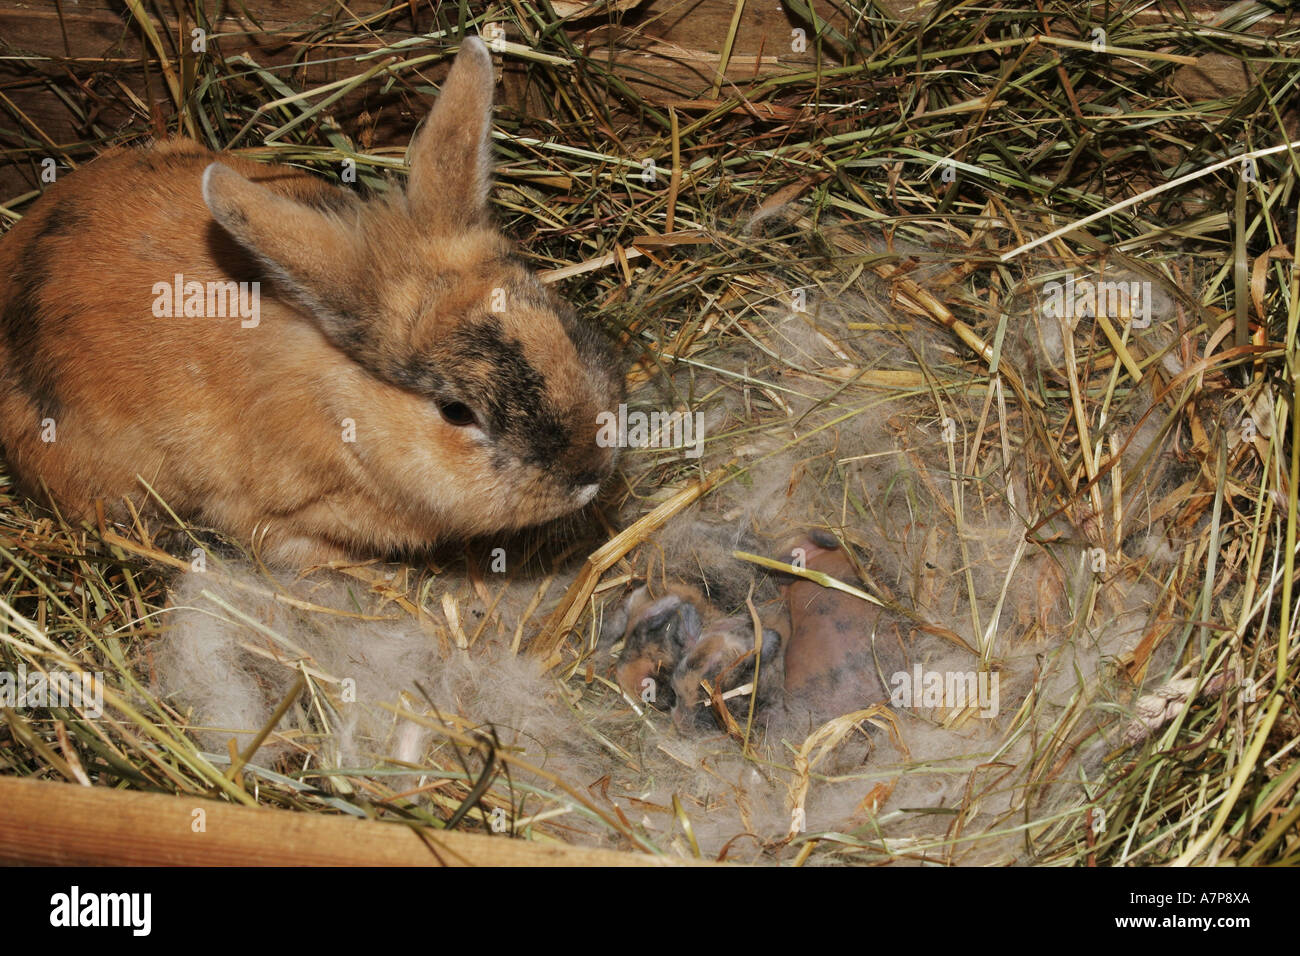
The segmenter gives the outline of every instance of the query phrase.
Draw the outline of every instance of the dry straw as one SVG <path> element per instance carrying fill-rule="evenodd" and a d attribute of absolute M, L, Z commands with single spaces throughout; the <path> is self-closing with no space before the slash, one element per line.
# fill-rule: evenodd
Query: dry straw
<path fill-rule="evenodd" d="M 854 831 L 769 849 L 804 861 L 956 860 L 977 841 L 1008 833 L 1027 858 L 1053 864 L 1300 863 L 1300 719 L 1296 715 L 1295 554 L 1300 478 L 1300 420 L 1294 413 L 1300 296 L 1295 269 L 1300 25 L 1246 2 L 1210 26 L 1126 3 L 955 4 L 785 3 L 817 54 L 817 66 L 739 77 L 740 2 L 713 65 L 687 81 L 646 78 L 583 39 L 592 18 L 562 19 L 576 4 L 407 5 L 355 17 L 345 8 L 259 37 L 261 54 L 224 55 L 236 30 L 256 30 L 251 20 L 210 20 L 218 4 L 183 5 L 127 0 L 121 48 L 104 61 L 39 57 L 4 47 L 0 124 L 9 194 L 0 196 L 0 220 L 14 222 L 38 193 L 42 158 L 75 168 L 106 147 L 177 132 L 254 158 L 306 166 L 334 179 L 350 160 L 362 186 L 379 189 L 401 172 L 404 139 L 462 35 L 504 28 L 501 58 L 527 111 L 498 111 L 496 212 L 536 266 L 628 346 L 633 385 L 679 368 L 707 369 L 730 340 L 743 340 L 786 369 L 780 384 L 741 374 L 731 383 L 770 409 L 811 383 L 858 415 L 880 396 L 981 394 L 987 423 L 952 463 L 956 475 L 990 448 L 1029 447 L 1056 494 L 1042 518 L 1087 513 L 1113 536 L 1119 449 L 1103 441 L 1101 425 L 1147 377 L 1160 380 L 1155 426 L 1175 430 L 1194 477 L 1150 504 L 1190 538 L 1159 582 L 1143 641 L 1115 669 L 1129 683 L 1107 715 L 1068 706 L 1053 732 L 1035 743 L 1028 789 L 1048 789 L 1076 751 L 1149 716 L 1090 788 L 1092 801 L 1006 819 L 984 834 L 966 828 L 979 786 L 931 844 L 889 845 L 870 820 Z M 518 797 L 514 754 L 494 752 L 490 736 L 413 714 L 445 739 L 422 803 L 406 790 L 411 772 L 336 774 L 335 786 L 201 753 L 176 710 L 150 690 L 148 641 L 158 634 L 170 574 L 186 563 L 155 543 L 164 528 L 143 517 L 131 528 L 80 527 L 18 500 L 0 470 L 0 670 L 62 668 L 103 674 L 106 713 L 0 711 L 0 774 L 223 798 L 238 803 L 484 829 L 489 811 Z M 1041 271 L 1113 269 L 1162 281 L 1203 352 L 1177 354 L 1176 370 L 1132 353 L 1126 333 L 1113 327 L 1068 351 L 1064 378 L 1052 381 L 1008 359 L 1013 302 L 1026 296 L 1028 250 Z M 644 519 L 597 542 L 559 607 L 515 641 L 546 657 L 563 683 L 584 681 L 583 638 L 593 632 L 594 599 L 645 568 L 655 531 L 702 497 L 763 467 L 740 451 L 764 417 L 709 437 L 735 455 L 729 467 L 708 475 L 660 454 L 626 457 L 624 506 L 645 495 Z M 897 320 L 947 331 L 954 364 L 908 372 L 801 363 L 745 317 L 800 284 L 830 297 L 867 274 L 893 294 Z M 542 777 L 523 836 L 564 841 L 560 802 L 629 851 L 668 850 L 592 800 L 587 784 Z M 460 621 L 460 641 L 478 640 L 470 621 L 440 599 L 435 565 L 402 579 L 372 574 L 357 586 L 390 588 L 394 614 Z M 74 118 L 77 136 L 55 135 L 15 103 L 16 91 L 35 87 Z M 856 731 L 842 720 L 810 737 L 795 759 L 800 802 L 829 742 Z M 595 4 L 595 19 L 649 30 L 661 5 Z M 189 56 L 176 33 L 197 23 L 213 37 L 205 56 Z M 690 808 L 674 799 L 680 850 L 698 851 Z M 1158 677 L 1176 689 L 1139 704 L 1141 682 Z M 946 500 L 958 530 L 974 500 L 956 492 Z M 1171 674 L 1148 673 L 1160 648 L 1174 649 Z M 945 266 L 914 277 L 921 248 Z M 642 178 L 645 157 L 656 157 L 662 178 Z M 993 634 L 971 601 L 974 634 Z M 891 784 L 882 780 L 872 799 L 886 808 Z M 1096 808 L 1105 809 L 1105 829 L 1087 827 Z M 717 395 L 679 396 L 706 409 Z M 892 728 L 886 713 L 853 714 Z"/>

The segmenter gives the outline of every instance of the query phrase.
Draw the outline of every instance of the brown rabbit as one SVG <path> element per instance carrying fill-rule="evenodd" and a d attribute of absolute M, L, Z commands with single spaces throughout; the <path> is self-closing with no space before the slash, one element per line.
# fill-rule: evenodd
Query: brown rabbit
<path fill-rule="evenodd" d="M 541 286 L 490 222 L 487 205 L 493 64 L 481 40 L 466 40 L 427 122 L 411 143 L 408 188 L 368 202 L 299 171 L 216 155 L 182 139 L 141 150 L 114 150 L 56 184 L 0 242 L 0 447 L 21 489 L 85 519 L 100 498 L 112 516 L 126 516 L 125 499 L 151 506 L 153 495 L 181 515 L 255 543 L 274 562 L 298 564 L 414 549 L 444 538 L 518 528 L 554 518 L 588 504 L 613 466 L 617 449 L 597 446 L 597 416 L 621 401 L 622 379 L 608 342 Z"/>

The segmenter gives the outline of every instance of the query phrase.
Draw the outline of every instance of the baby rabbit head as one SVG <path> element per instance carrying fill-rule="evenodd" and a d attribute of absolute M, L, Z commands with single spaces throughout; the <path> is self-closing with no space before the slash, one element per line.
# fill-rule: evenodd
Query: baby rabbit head
<path fill-rule="evenodd" d="M 466 39 L 429 117 L 410 144 L 408 188 L 367 203 L 342 190 L 305 201 L 269 189 L 216 162 L 203 175 L 203 197 L 216 222 L 263 265 L 278 295 L 293 303 L 349 361 L 329 389 L 338 412 L 383 438 L 357 447 L 366 467 L 389 489 L 397 488 L 395 506 L 437 510 L 443 532 L 476 534 L 545 522 L 587 504 L 612 470 L 618 449 L 598 444 L 598 415 L 613 410 L 624 394 L 621 368 L 606 337 L 553 295 L 521 261 L 492 223 L 488 207 L 493 66 L 485 45 L 476 38 Z"/>

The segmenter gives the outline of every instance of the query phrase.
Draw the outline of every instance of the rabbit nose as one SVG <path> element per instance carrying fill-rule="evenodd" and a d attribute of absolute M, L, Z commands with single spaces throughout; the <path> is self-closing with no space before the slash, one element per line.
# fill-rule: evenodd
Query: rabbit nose
<path fill-rule="evenodd" d="M 598 485 L 612 474 L 619 452 L 618 447 L 602 447 L 594 444 L 587 452 L 572 473 L 570 480 L 574 486 L 579 487 L 590 485 Z"/>

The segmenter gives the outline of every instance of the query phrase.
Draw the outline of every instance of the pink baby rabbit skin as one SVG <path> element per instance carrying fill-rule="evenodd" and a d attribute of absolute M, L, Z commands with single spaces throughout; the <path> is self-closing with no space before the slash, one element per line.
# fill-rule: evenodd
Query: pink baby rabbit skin
<path fill-rule="evenodd" d="M 622 400 L 621 374 L 607 341 L 551 295 L 512 253 L 488 216 L 489 137 L 493 74 L 487 48 L 476 38 L 465 42 L 430 117 L 411 145 L 408 190 L 366 202 L 300 171 L 219 156 L 187 140 L 109 153 L 59 181 L 0 242 L 0 448 L 21 490 L 76 517 L 91 517 L 100 498 L 111 516 L 126 517 L 125 501 L 154 506 L 141 478 L 178 514 L 253 543 L 273 562 L 302 564 L 411 550 L 441 540 L 538 524 L 585 506 L 613 467 L 616 449 L 597 446 L 597 416 Z M 240 317 L 156 317 L 154 285 L 186 281 L 261 281 L 260 314 L 256 327 L 243 327 Z"/>

